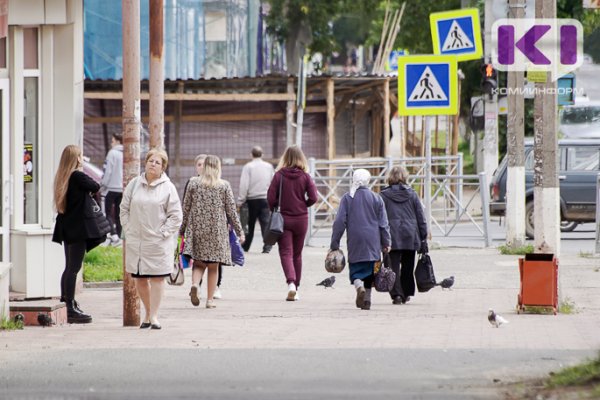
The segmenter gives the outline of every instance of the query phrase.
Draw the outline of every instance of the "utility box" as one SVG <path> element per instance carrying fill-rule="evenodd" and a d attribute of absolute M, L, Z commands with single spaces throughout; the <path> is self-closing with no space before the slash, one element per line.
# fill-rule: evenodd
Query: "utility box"
<path fill-rule="evenodd" d="M 524 258 L 519 258 L 520 286 L 520 291 L 518 298 L 517 313 L 523 312 L 527 306 L 546 307 L 551 307 L 555 316 L 558 309 L 558 261 L 553 254 L 526 254 Z"/>

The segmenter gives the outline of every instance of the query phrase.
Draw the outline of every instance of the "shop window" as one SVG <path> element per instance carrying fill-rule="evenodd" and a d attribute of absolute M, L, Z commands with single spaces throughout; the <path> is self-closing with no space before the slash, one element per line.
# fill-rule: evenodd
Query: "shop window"
<path fill-rule="evenodd" d="M 38 77 L 24 77 L 24 84 L 24 156 L 23 172 L 24 184 L 24 224 L 34 224 L 39 222 L 38 212 L 39 194 L 39 156 L 40 150 L 38 136 Z"/>

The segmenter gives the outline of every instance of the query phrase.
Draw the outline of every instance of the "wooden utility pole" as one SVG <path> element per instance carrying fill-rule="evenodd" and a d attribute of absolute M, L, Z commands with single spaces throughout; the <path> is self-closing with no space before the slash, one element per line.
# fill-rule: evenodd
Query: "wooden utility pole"
<path fill-rule="evenodd" d="M 164 70 L 163 47 L 163 0 L 150 0 L 149 6 L 150 30 L 149 40 L 150 52 L 149 107 L 149 114 L 150 148 L 164 148 Z"/>
<path fill-rule="evenodd" d="M 506 242 L 509 247 L 516 248 L 521 247 L 525 242 L 525 181 L 524 158 L 524 96 L 522 92 L 524 85 L 523 71 L 509 71 L 508 76 L 508 91 L 507 100 L 508 104 L 507 127 L 507 155 L 508 163 L 506 193 Z M 519 19 L 525 16 L 525 0 L 509 0 L 509 18 Z"/>
<path fill-rule="evenodd" d="M 123 183 L 125 188 L 130 180 L 138 176 L 140 172 L 140 5 L 138 0 L 122 0 L 123 63 L 123 100 L 122 104 L 123 126 L 123 160 L 124 164 L 123 173 Z M 126 260 L 125 243 L 123 249 L 123 326 L 137 326 L 140 322 L 140 313 L 139 302 L 132 277 L 125 270 Z"/>
<path fill-rule="evenodd" d="M 557 126 L 557 111 L 556 80 L 547 73 L 548 77 L 545 83 L 536 83 L 534 118 L 534 245 L 536 253 L 553 253 L 557 258 L 560 253 L 560 217 L 559 202 L 560 196 L 558 175 Z M 556 2 L 552 0 L 536 0 L 536 18 L 556 18 Z"/>

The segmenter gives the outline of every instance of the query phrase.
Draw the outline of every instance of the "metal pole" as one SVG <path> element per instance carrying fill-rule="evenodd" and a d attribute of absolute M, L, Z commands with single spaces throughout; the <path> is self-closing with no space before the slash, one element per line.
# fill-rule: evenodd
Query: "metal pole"
<path fill-rule="evenodd" d="M 483 231 L 484 239 L 485 243 L 485 247 L 491 247 L 491 238 L 489 232 L 489 221 L 490 217 L 489 210 L 489 194 L 488 190 L 487 177 L 484 171 L 480 173 L 479 172 L 480 194 L 482 207 Z"/>
<path fill-rule="evenodd" d="M 293 123 L 294 105 L 294 101 L 290 100 L 291 101 L 287 101 L 286 110 L 286 147 L 293 145 L 294 130 Z M 287 87 L 287 94 L 294 94 L 294 82 L 293 78 L 288 78 Z"/>
<path fill-rule="evenodd" d="M 300 59 L 300 65 L 298 79 L 297 111 L 296 130 L 296 137 L 295 144 L 301 147 L 302 145 L 302 137 L 304 109 L 305 105 L 306 91 L 306 60 L 303 55 Z"/>
<path fill-rule="evenodd" d="M 432 158 L 431 149 L 431 120 L 432 116 L 425 116 L 425 151 L 426 155 L 425 166 L 425 191 L 424 195 L 425 209 L 425 215 L 428 226 L 429 236 L 431 235 L 432 218 L 431 201 L 431 184 L 432 180 L 431 171 Z"/>
<path fill-rule="evenodd" d="M 516 248 L 521 247 L 525 242 L 525 204 L 523 200 L 525 196 L 524 140 L 524 97 L 522 92 L 524 84 L 523 72 L 510 71 L 508 75 L 508 94 L 507 98 L 508 104 L 507 129 L 507 157 L 508 161 L 506 193 L 506 242 L 509 247 Z M 519 19 L 524 17 L 525 0 L 509 0 L 509 17 Z"/>
<path fill-rule="evenodd" d="M 309 216 L 309 222 L 308 233 L 306 237 L 306 245 L 310 245 L 313 234 L 314 225 L 315 219 L 315 215 L 316 211 L 313 206 L 308 208 Z M 314 157 L 310 157 L 308 160 L 309 166 L 309 173 L 314 182 L 315 172 L 315 165 L 316 161 Z"/>
<path fill-rule="evenodd" d="M 487 175 L 487 182 L 491 181 L 492 176 L 498 165 L 498 159 L 499 155 L 498 148 L 498 111 L 497 94 L 493 94 L 492 96 L 484 95 L 484 103 L 485 107 L 484 120 L 485 125 L 484 134 L 484 138 L 482 147 L 483 151 L 483 170 Z M 493 22 L 492 12 L 493 4 L 493 0 L 486 0 L 485 5 L 485 21 L 484 25 L 485 31 L 484 35 L 485 41 L 484 49 L 485 53 L 485 61 L 491 64 L 491 29 Z"/>
<path fill-rule="evenodd" d="M 596 191 L 596 234 L 595 251 L 596 255 L 600 255 L 600 172 L 597 176 Z"/>
<path fill-rule="evenodd" d="M 123 101 L 122 105 L 123 127 L 123 142 L 124 146 L 123 157 L 124 166 L 123 171 L 123 183 L 124 187 L 140 173 L 140 5 L 138 0 L 122 0 L 122 7 L 123 57 Z M 126 260 L 125 243 L 123 249 L 123 326 L 137 326 L 140 322 L 139 302 L 133 280 L 125 270 Z"/>
<path fill-rule="evenodd" d="M 150 70 L 149 89 L 150 93 L 149 102 L 149 120 L 150 142 L 150 148 L 164 148 L 164 70 L 163 47 L 163 0 L 150 0 L 149 7 L 150 29 L 149 41 L 150 51 Z"/>

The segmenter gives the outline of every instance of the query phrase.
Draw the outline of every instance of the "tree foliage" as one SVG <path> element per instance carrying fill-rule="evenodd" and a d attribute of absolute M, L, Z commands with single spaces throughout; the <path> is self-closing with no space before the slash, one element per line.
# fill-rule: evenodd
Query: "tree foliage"
<path fill-rule="evenodd" d="M 372 19 L 377 17 L 376 10 L 381 0 L 362 0 L 358 1 L 348 0 L 268 0 L 271 9 L 266 19 L 268 32 L 275 36 L 280 42 L 286 45 L 289 72 L 295 73 L 297 60 L 306 50 L 310 53 L 321 52 L 325 57 L 330 56 L 333 52 L 342 50 L 347 43 L 361 44 L 365 42 L 370 31 L 370 24 Z"/>

